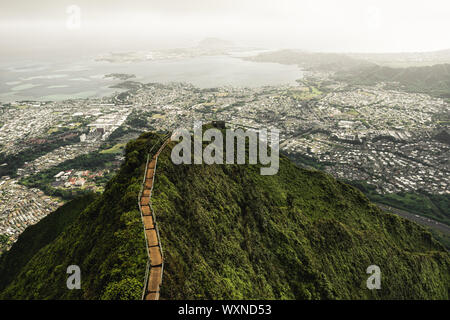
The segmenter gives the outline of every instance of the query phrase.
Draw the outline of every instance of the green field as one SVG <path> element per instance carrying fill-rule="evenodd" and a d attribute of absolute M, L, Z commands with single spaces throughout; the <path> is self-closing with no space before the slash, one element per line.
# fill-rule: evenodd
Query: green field
<path fill-rule="evenodd" d="M 100 151 L 101 154 L 116 154 L 123 153 L 126 145 L 126 143 L 119 143 L 110 148 Z"/>

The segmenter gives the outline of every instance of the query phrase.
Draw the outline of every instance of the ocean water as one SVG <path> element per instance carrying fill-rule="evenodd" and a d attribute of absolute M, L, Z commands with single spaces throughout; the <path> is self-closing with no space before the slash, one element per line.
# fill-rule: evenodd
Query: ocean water
<path fill-rule="evenodd" d="M 191 58 L 124 63 L 112 63 L 89 58 L 66 62 L 46 62 L 24 61 L 12 63 L 3 62 L 0 66 L 0 102 L 7 102 L 22 100 L 63 100 L 71 98 L 82 98 L 106 96 L 120 90 L 109 87 L 122 81 L 103 77 L 107 74 L 114 73 L 134 74 L 136 78 L 129 79 L 142 82 L 158 82 L 163 83 L 174 82 L 186 82 L 202 88 L 225 86 L 246 87 L 254 87 L 268 85 L 280 85 L 295 84 L 295 80 L 303 77 L 302 72 L 297 66 L 283 65 L 275 63 L 262 63 L 243 60 L 236 56 L 203 56 Z"/>

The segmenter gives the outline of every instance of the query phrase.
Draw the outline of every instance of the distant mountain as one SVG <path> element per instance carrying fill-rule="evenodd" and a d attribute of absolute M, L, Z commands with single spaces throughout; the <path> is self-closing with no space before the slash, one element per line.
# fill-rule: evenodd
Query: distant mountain
<path fill-rule="evenodd" d="M 338 73 L 336 79 L 343 80 L 356 84 L 360 84 L 371 85 L 380 82 L 398 82 L 402 89 L 413 92 L 425 93 L 446 98 L 450 98 L 450 64 L 439 64 L 431 66 L 398 68 L 393 68 L 375 65 L 370 67 L 356 68 Z"/>
<path fill-rule="evenodd" d="M 358 190 L 321 172 L 300 169 L 282 155 L 278 175 L 260 176 L 260 165 L 173 165 L 170 156 L 175 143 L 171 142 L 159 156 L 152 200 L 159 228 L 165 259 L 161 298 L 168 299 L 438 299 L 448 299 L 450 280 L 450 255 L 426 230 L 414 223 L 381 211 Z M 141 299 L 147 259 L 142 224 L 137 203 L 148 149 L 158 141 L 159 135 L 147 133 L 127 144 L 125 161 L 117 175 L 108 183 L 103 194 L 84 208 L 73 208 L 75 219 L 68 222 L 62 231 L 39 246 L 25 252 L 16 248 L 27 246 L 30 237 L 21 237 L 8 254 L 0 262 L 0 270 L 16 265 L 17 271 L 1 274 L 0 298 L 10 299 Z M 67 290 L 66 285 L 66 268 L 73 264 L 80 266 L 82 283 L 81 290 Z M 381 290 L 368 290 L 366 269 L 371 265 L 379 265 L 382 275 Z M 37 225 L 42 231 L 51 227 L 45 219 Z"/>
<path fill-rule="evenodd" d="M 217 38 L 206 38 L 199 42 L 198 47 L 208 49 L 223 49 L 231 47 L 233 45 L 232 42 L 224 40 Z"/>
<path fill-rule="evenodd" d="M 450 64 L 446 63 L 429 66 L 398 68 L 377 65 L 374 58 L 366 58 L 379 55 L 373 54 L 348 54 L 307 52 L 295 50 L 280 50 L 278 51 L 264 52 L 255 56 L 242 58 L 247 60 L 261 62 L 272 62 L 284 64 L 294 64 L 306 70 L 334 72 L 337 80 L 345 81 L 354 84 L 372 85 L 381 82 L 388 82 L 392 83 L 397 82 L 402 89 L 412 92 L 416 92 L 425 93 L 445 98 L 450 98 Z M 430 54 L 430 57 L 450 58 L 448 49 Z M 400 60 L 401 54 L 380 54 L 380 57 L 387 59 L 392 55 Z"/>
<path fill-rule="evenodd" d="M 381 66 L 396 67 L 430 66 L 438 64 L 450 63 L 450 49 L 443 50 L 427 52 L 413 52 L 391 53 L 348 53 L 347 55 L 357 59 L 361 59 L 369 61 Z"/>
<path fill-rule="evenodd" d="M 366 61 L 350 57 L 346 55 L 334 53 L 323 53 L 307 52 L 303 51 L 286 49 L 277 51 L 264 52 L 252 57 L 247 57 L 244 59 L 259 62 L 270 62 L 293 65 L 294 64 L 306 70 L 331 71 L 338 71 L 367 66 L 374 66 L 374 64 Z"/>

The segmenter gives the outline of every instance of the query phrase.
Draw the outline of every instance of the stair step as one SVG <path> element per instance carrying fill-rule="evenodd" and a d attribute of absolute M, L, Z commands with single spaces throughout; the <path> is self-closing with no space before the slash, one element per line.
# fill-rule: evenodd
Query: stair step
<path fill-rule="evenodd" d="M 147 290 L 150 292 L 159 292 L 160 288 L 161 277 L 162 271 L 162 267 L 152 267 L 150 270 L 150 277 L 149 275 Z"/>
<path fill-rule="evenodd" d="M 148 205 L 146 206 L 141 206 L 142 212 L 142 213 L 144 216 L 151 215 L 150 207 Z"/>
<path fill-rule="evenodd" d="M 153 183 L 153 179 L 146 179 L 145 184 L 145 189 L 149 190 L 149 192 L 152 187 Z"/>
<path fill-rule="evenodd" d="M 146 229 L 150 229 L 154 228 L 154 224 L 152 215 L 147 215 L 149 216 L 143 216 L 143 220 L 145 228 Z"/>
<path fill-rule="evenodd" d="M 152 178 L 154 174 L 154 169 L 148 169 L 147 171 L 146 178 Z"/>
<path fill-rule="evenodd" d="M 162 264 L 162 258 L 161 253 L 159 247 L 151 247 L 149 248 L 151 264 L 152 267 L 159 266 Z"/>
<path fill-rule="evenodd" d="M 145 196 L 141 197 L 141 206 L 145 206 L 149 205 L 150 196 L 144 197 Z"/>
<path fill-rule="evenodd" d="M 159 300 L 159 292 L 151 292 L 147 294 L 145 298 L 145 300 Z"/>
<path fill-rule="evenodd" d="M 150 247 L 152 246 L 156 246 L 158 245 L 158 241 L 157 234 L 155 229 L 148 229 L 150 230 L 145 230 L 147 237 L 148 246 Z"/>

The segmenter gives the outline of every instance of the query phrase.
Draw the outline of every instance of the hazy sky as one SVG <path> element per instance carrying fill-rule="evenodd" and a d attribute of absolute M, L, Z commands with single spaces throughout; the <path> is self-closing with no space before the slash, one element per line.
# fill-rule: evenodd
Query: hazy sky
<path fill-rule="evenodd" d="M 182 0 L 41 0 L 37 1 L 23 0 L 8 1 L 0 0 L 0 48 L 2 59 L 10 55 L 36 55 L 49 52 L 78 54 L 116 50 L 120 51 L 193 45 L 205 37 L 217 37 L 233 41 L 236 45 L 258 46 L 274 48 L 296 48 L 313 51 L 361 52 L 426 51 L 450 48 L 450 1 L 446 0 L 339 0 Z"/>

